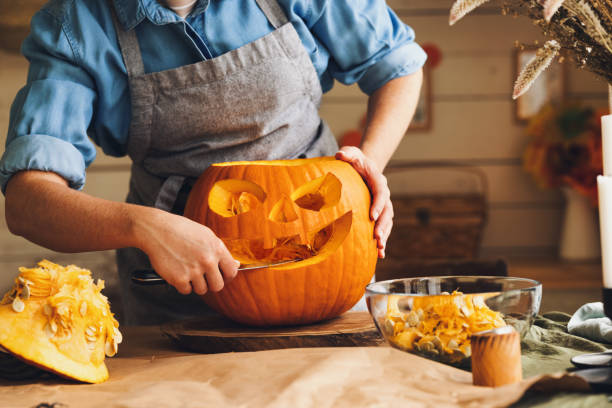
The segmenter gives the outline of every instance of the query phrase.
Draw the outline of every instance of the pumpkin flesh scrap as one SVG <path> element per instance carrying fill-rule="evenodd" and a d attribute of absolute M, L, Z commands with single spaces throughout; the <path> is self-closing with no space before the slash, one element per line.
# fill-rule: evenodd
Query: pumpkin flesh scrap
<path fill-rule="evenodd" d="M 236 260 L 240 261 L 242 265 L 270 264 L 287 260 L 300 259 L 305 260 L 317 256 L 325 248 L 328 252 L 332 251 L 342 242 L 348 231 L 345 224 L 350 224 L 350 213 L 331 223 L 310 236 L 306 244 L 301 244 L 299 236 L 284 237 L 275 239 L 274 244 L 271 248 L 264 248 L 263 239 L 256 240 L 236 239 L 222 239 L 225 245 Z M 333 248 L 326 248 L 327 243 L 334 243 Z"/>
<path fill-rule="evenodd" d="M 339 179 L 331 173 L 327 173 L 326 175 L 313 180 L 297 189 L 292 195 L 293 201 L 302 208 L 314 211 L 319 211 L 324 208 L 335 206 L 340 201 L 341 189 L 342 185 Z"/>
<path fill-rule="evenodd" d="M 492 310 L 485 304 L 484 299 L 496 295 L 491 293 L 483 294 L 466 294 L 456 291 L 451 294 L 409 297 L 396 295 L 389 298 L 383 326 L 390 342 L 398 348 L 409 351 L 413 350 L 436 355 L 437 359 L 453 363 L 458 363 L 471 355 L 471 335 L 478 332 L 506 326 L 501 313 Z"/>

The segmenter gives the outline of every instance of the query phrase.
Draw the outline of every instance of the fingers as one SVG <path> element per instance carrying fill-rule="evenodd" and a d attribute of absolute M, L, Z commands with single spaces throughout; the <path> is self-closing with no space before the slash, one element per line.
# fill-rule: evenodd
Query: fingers
<path fill-rule="evenodd" d="M 212 265 L 207 271 L 205 275 L 208 287 L 212 292 L 218 292 L 222 290 L 224 286 L 224 281 L 219 268 L 218 264 L 213 267 Z"/>
<path fill-rule="evenodd" d="M 199 295 L 204 295 L 208 290 L 208 285 L 206 280 L 203 275 L 196 275 L 191 281 L 191 285 L 193 289 L 194 293 L 198 294 Z"/>
<path fill-rule="evenodd" d="M 384 207 L 376 223 L 374 230 L 374 236 L 377 241 L 378 253 L 379 258 L 385 258 L 385 253 L 386 243 L 391 231 L 393 223 L 393 209 L 392 205 L 389 200 Z"/>
<path fill-rule="evenodd" d="M 378 175 L 373 175 L 368 183 L 370 187 L 372 194 L 372 203 L 371 207 L 370 212 L 371 219 L 377 221 L 379 217 L 388 204 L 390 205 L 390 190 L 389 190 L 386 177 L 380 173 L 376 174 Z"/>
<path fill-rule="evenodd" d="M 238 272 L 237 270 L 240 265 L 239 261 L 235 260 L 227 248 L 222 244 L 221 254 L 219 260 L 219 268 L 226 284 L 235 278 Z"/>
<path fill-rule="evenodd" d="M 190 294 L 192 290 L 192 286 L 191 281 L 186 273 L 184 276 L 177 277 L 173 281 L 169 281 L 170 284 L 175 287 L 176 290 L 181 294 L 186 295 Z"/>
<path fill-rule="evenodd" d="M 345 146 L 336 153 L 336 158 L 347 162 L 352 165 L 355 169 L 363 178 L 371 191 L 372 197 L 372 202 L 370 210 L 370 216 L 372 220 L 376 221 L 382 212 L 386 204 L 390 199 L 390 193 L 386 178 L 374 163 L 374 162 L 365 156 L 361 150 L 353 146 Z"/>

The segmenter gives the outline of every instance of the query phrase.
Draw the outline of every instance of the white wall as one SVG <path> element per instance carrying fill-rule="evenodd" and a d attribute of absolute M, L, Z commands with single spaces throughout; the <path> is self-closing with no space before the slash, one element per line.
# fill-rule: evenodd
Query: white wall
<path fill-rule="evenodd" d="M 442 64 L 432 72 L 433 116 L 432 128 L 426 132 L 407 133 L 394 158 L 398 160 L 446 160 L 472 164 L 482 169 L 488 177 L 490 189 L 490 216 L 484 239 L 484 254 L 507 255 L 519 254 L 550 255 L 557 247 L 563 203 L 558 192 L 539 191 L 521 169 L 520 158 L 526 141 L 523 135 L 524 127 L 514 122 L 513 103 L 510 98 L 513 75 L 513 49 L 515 40 L 529 42 L 542 37 L 528 19 L 503 16 L 490 7 L 466 18 L 453 27 L 447 25 L 450 1 L 434 0 L 390 0 L 391 4 L 402 18 L 414 28 L 419 42 L 434 42 L 442 51 Z M 31 265 L 43 257 L 91 268 L 97 276 L 101 274 L 108 280 L 112 280 L 113 256 L 111 252 L 59 255 L 9 234 L 3 217 L 0 217 L 0 292 L 6 288 L 20 265 Z M 355 87 L 337 86 L 325 97 L 321 113 L 337 135 L 355 127 L 366 108 L 366 100 Z M 123 200 L 127 191 L 129 163 L 127 159 L 114 159 L 100 155 L 88 171 L 86 192 L 109 199 Z M 420 190 L 453 188 L 463 190 L 477 189 L 474 179 L 448 170 L 444 172 L 430 172 L 389 177 L 393 193 Z M 27 63 L 21 56 L 0 52 L 0 142 L 3 147 L 8 125 L 8 110 L 14 96 L 25 80 Z M 606 86 L 592 75 L 572 68 L 569 77 L 569 96 L 602 106 L 606 100 Z M 0 206 L 5 209 L 2 196 Z"/>

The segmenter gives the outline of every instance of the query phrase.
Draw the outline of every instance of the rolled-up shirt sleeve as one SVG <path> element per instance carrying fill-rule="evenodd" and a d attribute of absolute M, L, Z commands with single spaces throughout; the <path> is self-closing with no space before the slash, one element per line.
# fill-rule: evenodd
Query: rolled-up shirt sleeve
<path fill-rule="evenodd" d="M 330 55 L 327 74 L 345 84 L 357 83 L 363 92 L 370 94 L 392 79 L 414 73 L 424 65 L 427 57 L 422 48 L 416 43 L 414 30 L 402 22 L 383 0 L 318 0 L 318 7 L 312 6 L 310 16 L 311 30 L 316 37 L 326 48 Z"/>
<path fill-rule="evenodd" d="M 82 188 L 85 182 L 85 169 L 94 160 L 96 152 L 93 144 L 86 134 L 93 115 L 96 94 L 92 79 L 79 65 L 79 52 L 70 36 L 70 31 L 52 15 L 42 10 L 33 17 L 30 36 L 24 41 L 22 48 L 23 55 L 30 61 L 27 83 L 18 93 L 11 108 L 9 126 L 5 150 L 0 161 L 0 184 L 3 193 L 11 176 L 20 171 L 27 170 L 37 170 L 53 172 L 66 179 L 71 187 L 77 189 Z"/>

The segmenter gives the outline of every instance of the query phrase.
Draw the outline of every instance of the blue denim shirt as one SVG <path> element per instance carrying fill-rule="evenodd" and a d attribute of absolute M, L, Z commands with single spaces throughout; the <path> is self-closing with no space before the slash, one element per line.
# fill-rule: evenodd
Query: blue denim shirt
<path fill-rule="evenodd" d="M 131 112 L 126 69 L 119 48 L 107 0 L 51 0 L 32 19 L 30 36 L 22 44 L 22 52 L 30 62 L 27 84 L 19 91 L 11 108 L 6 150 L 0 161 L 0 185 L 3 192 L 10 177 L 20 170 L 39 170 L 55 172 L 67 180 L 71 187 L 79 189 L 85 184 L 85 168 L 95 159 L 94 142 L 108 155 L 125 156 Z M 391 79 L 413 73 L 425 63 L 426 55 L 414 41 L 414 32 L 389 9 L 383 0 L 279 0 L 309 54 L 325 91 L 332 89 L 334 79 L 346 84 L 357 83 L 366 94 L 370 94 Z M 254 0 L 199 0 L 190 15 L 184 20 L 154 0 L 113 0 L 119 21 L 127 29 L 135 29 L 138 36 L 146 72 L 162 71 L 212 58 L 260 38 L 274 30 Z"/>

